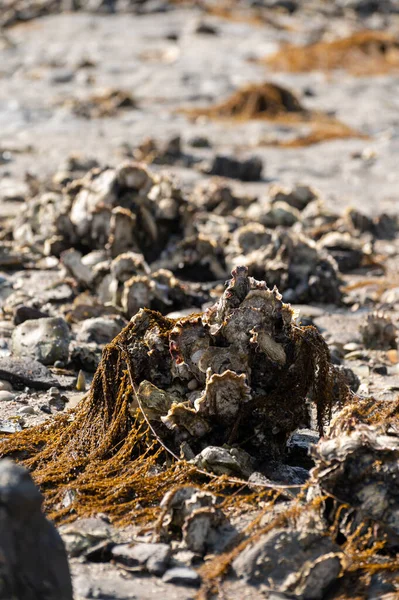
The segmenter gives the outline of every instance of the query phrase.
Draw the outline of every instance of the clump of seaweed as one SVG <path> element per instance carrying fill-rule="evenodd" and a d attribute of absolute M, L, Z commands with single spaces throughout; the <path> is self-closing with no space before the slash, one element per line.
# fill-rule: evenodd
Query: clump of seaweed
<path fill-rule="evenodd" d="M 107 512 L 119 521 L 133 518 L 129 511 L 136 507 L 135 518 L 154 516 L 161 498 L 173 484 L 180 485 L 207 473 L 193 463 L 178 459 L 181 453 L 189 458 L 212 446 L 231 448 L 232 459 L 241 460 L 239 450 L 250 454 L 255 469 L 270 460 L 282 460 L 289 435 L 298 427 L 307 423 L 310 397 L 316 406 L 320 433 L 330 417 L 333 400 L 334 369 L 329 360 L 328 347 L 315 328 L 297 326 L 290 306 L 284 303 L 277 289 L 269 289 L 264 282 L 249 278 L 246 267 L 237 267 L 220 300 L 204 313 L 174 320 L 147 309 L 141 309 L 122 332 L 106 347 L 89 392 L 79 407 L 47 424 L 18 433 L 0 442 L 0 454 L 23 460 L 44 492 L 47 508 L 55 518 L 73 518 L 77 515 L 90 515 L 97 511 Z M 71 490 L 75 499 L 70 501 Z"/>
<path fill-rule="evenodd" d="M 250 84 L 236 91 L 227 99 L 207 109 L 198 109 L 198 114 L 205 114 L 208 116 L 222 118 L 236 118 L 245 120 L 250 119 L 269 118 L 273 118 L 290 113 L 299 113 L 303 115 L 308 113 L 294 94 L 288 89 L 276 84 L 270 82 L 266 82 L 262 84 Z"/>
<path fill-rule="evenodd" d="M 237 90 L 228 98 L 212 106 L 186 109 L 182 112 L 192 117 L 205 116 L 215 119 L 231 119 L 241 121 L 260 119 L 296 126 L 306 124 L 309 128 L 309 132 L 293 140 L 279 141 L 275 145 L 288 146 L 301 146 L 337 138 L 354 137 L 362 136 L 361 134 L 342 122 L 322 112 L 306 110 L 294 93 L 284 87 L 271 82 L 266 82 L 261 84 L 249 84 Z"/>
<path fill-rule="evenodd" d="M 366 30 L 356 32 L 345 38 L 329 41 L 322 41 L 305 46 L 286 45 L 275 54 L 263 60 L 269 66 L 279 71 L 304 72 L 315 70 L 329 71 L 339 69 L 344 69 L 356 75 L 375 74 L 380 74 L 399 67 L 399 43 L 396 36 L 386 31 L 373 31 Z"/>

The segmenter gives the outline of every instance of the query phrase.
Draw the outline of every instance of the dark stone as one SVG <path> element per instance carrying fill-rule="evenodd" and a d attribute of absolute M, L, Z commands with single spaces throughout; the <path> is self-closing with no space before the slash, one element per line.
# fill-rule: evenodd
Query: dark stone
<path fill-rule="evenodd" d="M 257 157 L 252 157 L 243 161 L 224 155 L 217 155 L 215 158 L 211 168 L 209 174 L 214 175 L 242 180 L 243 181 L 259 181 L 262 176 L 263 162 Z"/>
<path fill-rule="evenodd" d="M 43 312 L 38 309 L 32 307 L 26 306 L 20 306 L 16 308 L 14 314 L 14 318 L 13 320 L 15 325 L 18 325 L 28 320 L 33 320 L 41 318 L 45 318 L 49 316 L 48 314 Z"/>
<path fill-rule="evenodd" d="M 376 373 L 382 375 L 386 375 L 388 374 L 388 370 L 386 366 L 384 365 L 377 365 L 371 370 Z"/>
<path fill-rule="evenodd" d="M 195 30 L 195 33 L 199 34 L 212 35 L 218 35 L 219 31 L 218 28 L 209 23 L 205 22 L 200 22 L 202 23 L 199 23 Z"/>
<path fill-rule="evenodd" d="M 73 595 L 70 574 L 64 545 L 56 529 L 45 517 L 41 510 L 42 497 L 26 469 L 7 459 L 0 462 L 0 574 L 0 600 L 9 600 L 13 598 L 20 600 L 72 600 Z"/>
<path fill-rule="evenodd" d="M 305 483 L 309 477 L 309 471 L 302 467 L 296 466 L 292 466 L 275 461 L 269 461 L 263 465 L 260 470 L 269 480 L 283 484 L 290 485 L 301 485 Z"/>
<path fill-rule="evenodd" d="M 58 385 L 57 381 L 46 367 L 39 362 L 30 358 L 0 357 L 0 378 L 8 381 L 17 389 L 21 389 L 25 386 L 45 390 Z"/>
<path fill-rule="evenodd" d="M 196 148 L 210 148 L 211 144 L 208 138 L 204 136 L 195 136 L 189 140 L 188 143 L 191 147 Z"/>

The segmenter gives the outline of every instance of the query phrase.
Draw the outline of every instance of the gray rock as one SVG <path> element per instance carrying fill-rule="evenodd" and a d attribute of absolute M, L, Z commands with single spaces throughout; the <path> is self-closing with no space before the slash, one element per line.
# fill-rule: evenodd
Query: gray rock
<path fill-rule="evenodd" d="M 265 584 L 274 591 L 297 595 L 307 600 L 321 600 L 330 584 L 336 580 L 340 572 L 341 564 L 339 556 L 340 548 L 331 539 L 310 531 L 296 531 L 289 529 L 275 529 L 264 536 L 252 546 L 247 547 L 233 562 L 233 566 L 235 573 L 252 585 Z"/>
<path fill-rule="evenodd" d="M 37 389 L 41 389 L 45 390 L 57 385 L 57 381 L 46 367 L 39 362 L 30 358 L 0 357 L 0 377 L 8 381 L 18 389 L 24 386 L 28 386 Z"/>
<path fill-rule="evenodd" d="M 176 585 L 181 585 L 197 587 L 201 584 L 201 578 L 199 574 L 195 571 L 187 567 L 175 567 L 167 571 L 161 579 L 166 583 L 172 583 Z"/>
<path fill-rule="evenodd" d="M 301 485 L 305 483 L 309 477 L 309 473 L 307 469 L 301 467 L 289 465 L 275 461 L 270 461 L 265 465 L 263 466 L 262 471 L 266 477 L 272 481 L 288 485 Z"/>
<path fill-rule="evenodd" d="M 19 431 L 22 431 L 22 426 L 20 421 L 15 419 L 11 420 L 4 420 L 0 419 L 0 432 L 3 433 L 15 433 Z"/>
<path fill-rule="evenodd" d="M 16 465 L 11 460 L 2 460 L 0 464 L 0 554 L 2 558 L 0 565 L 0 600 L 9 600 L 14 597 L 20 600 L 37 600 L 42 597 L 48 600 L 72 600 L 72 587 L 68 564 L 64 546 L 56 529 L 45 517 L 41 510 L 42 496 L 35 486 L 29 474 L 23 467 Z"/>
<path fill-rule="evenodd" d="M 8 381 L 0 380 L 0 391 L 4 391 L 11 392 L 13 391 L 13 387 L 12 386 Z"/>
<path fill-rule="evenodd" d="M 68 325 L 62 318 L 43 318 L 39 319 L 26 321 L 16 327 L 12 335 L 12 347 L 13 351 L 16 356 L 29 356 L 46 365 L 51 365 L 58 360 L 64 361 L 68 359 L 68 355 L 70 336 Z"/>
<path fill-rule="evenodd" d="M 75 75 L 73 71 L 66 69 L 55 69 L 51 74 L 49 80 L 50 84 L 61 84 L 68 83 L 73 80 Z"/>
<path fill-rule="evenodd" d="M 124 325 L 123 321 L 120 319 L 115 320 L 110 318 L 99 317 L 85 320 L 81 323 L 80 330 L 77 336 L 77 340 L 84 342 L 95 342 L 99 344 L 105 344 L 111 342 L 114 337 L 119 334 Z"/>
<path fill-rule="evenodd" d="M 4 390 L 0 390 L 0 402 L 3 401 L 10 401 L 15 399 L 16 394 L 12 392 Z"/>
<path fill-rule="evenodd" d="M 171 554 L 171 549 L 168 544 L 158 543 L 154 544 L 148 543 L 141 543 L 133 546 L 126 544 L 122 544 L 115 546 L 112 550 L 112 555 L 116 562 L 119 562 L 130 567 L 140 567 L 145 569 L 150 573 L 157 576 L 163 575 L 168 566 Z"/>
<path fill-rule="evenodd" d="M 59 529 L 60 534 L 64 542 L 67 552 L 70 557 L 86 556 L 101 544 L 108 544 L 112 543 L 115 532 L 113 527 L 103 519 L 98 517 L 80 519 L 70 524 L 62 525 Z M 67 506 L 74 503 L 75 496 L 72 492 L 72 495 L 68 495 L 64 500 Z"/>
<path fill-rule="evenodd" d="M 35 411 L 33 407 L 31 406 L 24 406 L 20 408 L 17 411 L 19 415 L 31 415 L 35 414 Z"/>

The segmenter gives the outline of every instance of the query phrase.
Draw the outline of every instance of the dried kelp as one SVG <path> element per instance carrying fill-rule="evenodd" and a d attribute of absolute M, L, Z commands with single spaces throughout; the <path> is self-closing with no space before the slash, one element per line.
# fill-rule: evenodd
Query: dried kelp
<path fill-rule="evenodd" d="M 325 113 L 306 109 L 300 102 L 296 95 L 286 88 L 271 82 L 260 84 L 249 84 L 237 90 L 227 99 L 208 107 L 188 108 L 181 111 L 191 117 L 205 116 L 215 119 L 244 120 L 263 119 L 292 126 L 305 125 L 309 127 L 309 133 L 305 136 L 296 137 L 292 140 L 278 141 L 277 145 L 285 146 L 306 145 L 336 138 L 358 137 L 363 135 L 347 125 Z M 266 144 L 275 142 L 269 140 Z"/>
<path fill-rule="evenodd" d="M 399 43 L 397 37 L 390 32 L 365 30 L 356 32 L 348 37 L 331 41 L 321 41 L 307 46 L 285 45 L 280 51 L 264 60 L 267 65 L 281 71 L 302 72 L 313 70 L 324 70 L 345 69 L 356 75 L 363 75 L 378 74 L 399 68 Z"/>
<path fill-rule="evenodd" d="M 207 109 L 194 109 L 191 114 L 205 114 L 212 117 L 225 118 L 253 119 L 266 118 L 273 118 L 290 113 L 299 113 L 303 115 L 308 114 L 306 110 L 301 104 L 297 97 L 289 90 L 281 86 L 270 82 L 262 84 L 251 84 L 238 90 L 228 99 Z"/>
<path fill-rule="evenodd" d="M 188 482 L 199 471 L 196 465 L 177 460 L 171 464 L 165 455 L 165 447 L 176 458 L 184 448 L 195 455 L 211 445 L 232 447 L 248 452 L 256 463 L 283 458 L 289 434 L 308 421 L 307 397 L 310 393 L 316 406 L 320 433 L 329 418 L 333 400 L 334 369 L 330 363 L 327 345 L 315 328 L 297 326 L 290 305 L 284 304 L 277 289 L 269 290 L 265 283 L 248 277 L 246 268 L 238 266 L 219 301 L 204 313 L 177 320 L 170 319 L 148 309 L 140 310 L 125 329 L 105 349 L 90 391 L 78 409 L 56 418 L 50 423 L 20 433 L 0 442 L 0 454 L 23 459 L 43 489 L 47 506 L 57 518 L 88 514 L 100 510 L 125 519 L 132 507 L 142 506 L 135 516 L 152 515 L 163 494 L 174 484 Z M 64 500 L 72 489 L 75 501 Z M 235 460 L 243 460 L 237 453 Z"/>

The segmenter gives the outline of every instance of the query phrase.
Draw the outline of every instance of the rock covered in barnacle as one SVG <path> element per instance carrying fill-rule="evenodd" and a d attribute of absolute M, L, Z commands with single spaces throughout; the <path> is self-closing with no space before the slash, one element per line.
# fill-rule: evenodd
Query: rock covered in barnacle
<path fill-rule="evenodd" d="M 317 489 L 334 497 L 339 503 L 346 504 L 352 514 L 349 519 L 345 518 L 341 529 L 347 535 L 366 520 L 374 522 L 373 534 L 377 540 L 388 534 L 387 545 L 399 549 L 399 489 L 397 483 L 399 479 L 399 439 L 397 426 L 389 422 L 371 425 L 354 415 L 350 416 L 344 411 L 337 419 L 332 428 L 330 438 L 321 439 L 318 444 L 310 450 L 317 466 L 310 472 Z M 362 406 L 358 405 L 355 410 L 361 415 Z"/>
<path fill-rule="evenodd" d="M 214 473 L 218 475 L 227 475 L 248 478 L 252 474 L 254 461 L 250 455 L 246 452 L 237 448 L 233 448 L 209 446 L 190 461 L 200 468 Z"/>
<path fill-rule="evenodd" d="M 333 370 L 328 361 L 328 350 L 319 334 L 312 328 L 302 329 L 295 324 L 290 306 L 284 303 L 277 289 L 269 289 L 264 281 L 258 281 L 248 276 L 247 267 L 237 267 L 219 300 L 204 313 L 176 320 L 167 319 L 152 311 L 141 310 L 132 318 L 132 333 L 131 356 L 142 409 L 165 440 L 179 453 L 181 444 L 185 445 L 185 456 L 199 456 L 198 460 L 206 459 L 200 453 L 210 446 L 221 447 L 226 444 L 226 452 L 233 446 L 254 455 L 261 461 L 267 458 L 281 459 L 289 435 L 299 426 L 306 426 L 309 419 L 306 399 L 315 385 L 317 389 L 313 397 L 318 404 L 319 426 L 323 421 L 329 403 L 333 396 Z M 227 459 L 235 466 L 232 471 L 250 474 L 248 467 L 240 468 L 236 457 Z M 131 411 L 138 407 L 134 402 Z"/>
<path fill-rule="evenodd" d="M 252 198 L 236 194 L 231 187 L 222 179 L 215 178 L 205 182 L 199 182 L 194 188 L 189 200 L 195 205 L 198 210 L 206 212 L 207 214 L 211 213 L 219 215 L 229 216 L 235 209 L 249 204 Z"/>
<path fill-rule="evenodd" d="M 359 240 L 354 238 L 347 232 L 343 233 L 332 231 L 323 236 L 318 242 L 318 247 L 325 249 L 330 253 L 337 263 L 338 267 L 341 272 L 349 272 L 361 266 L 364 258 L 372 254 L 372 248 L 370 244 L 364 244 Z"/>
<path fill-rule="evenodd" d="M 390 317 L 379 312 L 373 312 L 367 316 L 367 317 L 360 327 L 360 333 L 361 333 L 364 345 L 368 348 L 382 350 L 396 348 L 397 342 L 398 329 L 397 328 Z"/>

